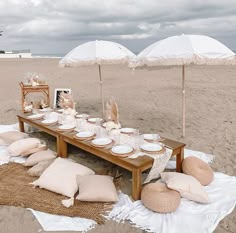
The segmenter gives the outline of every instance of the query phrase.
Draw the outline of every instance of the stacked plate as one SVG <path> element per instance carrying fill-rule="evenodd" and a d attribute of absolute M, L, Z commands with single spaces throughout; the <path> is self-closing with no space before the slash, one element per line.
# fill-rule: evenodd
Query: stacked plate
<path fill-rule="evenodd" d="M 93 139 L 95 136 L 94 132 L 88 131 L 82 131 L 73 136 L 77 139 L 80 140 L 86 140 Z"/>
<path fill-rule="evenodd" d="M 103 122 L 103 119 L 101 118 L 88 118 L 88 122 L 91 123 L 96 124 L 94 123 L 101 122 L 99 123 Z"/>
<path fill-rule="evenodd" d="M 143 134 L 144 140 L 149 141 L 147 142 L 160 141 L 161 139 L 161 138 L 159 134 Z"/>
<path fill-rule="evenodd" d="M 63 113 L 64 111 L 64 109 L 58 109 L 57 112 L 59 113 Z"/>
<path fill-rule="evenodd" d="M 120 131 L 121 133 L 130 134 L 134 133 L 135 131 L 135 129 L 133 128 L 121 128 Z"/>
<path fill-rule="evenodd" d="M 61 125 L 56 129 L 59 131 L 71 131 L 76 127 L 73 125 L 68 125 L 70 124 L 66 125 Z"/>
<path fill-rule="evenodd" d="M 27 117 L 29 119 L 35 120 L 42 119 L 44 116 L 44 114 L 34 114 Z"/>
<path fill-rule="evenodd" d="M 89 118 L 89 115 L 87 114 L 78 114 L 74 117 L 78 118 L 87 119 Z"/>
<path fill-rule="evenodd" d="M 140 147 L 143 152 L 145 152 L 153 154 L 158 154 L 164 152 L 164 147 L 159 144 L 151 143 L 147 143 L 140 146 Z"/>
<path fill-rule="evenodd" d="M 119 145 L 112 147 L 112 149 L 110 151 L 111 154 L 119 157 L 126 157 L 132 154 L 134 151 L 133 147 L 132 147 L 129 145 Z"/>
<path fill-rule="evenodd" d="M 53 125 L 57 123 L 57 119 L 46 119 L 40 122 L 44 125 Z"/>
<path fill-rule="evenodd" d="M 97 138 L 93 140 L 92 140 L 91 144 L 94 146 L 99 147 L 105 147 L 113 143 L 112 139 L 108 138 Z"/>

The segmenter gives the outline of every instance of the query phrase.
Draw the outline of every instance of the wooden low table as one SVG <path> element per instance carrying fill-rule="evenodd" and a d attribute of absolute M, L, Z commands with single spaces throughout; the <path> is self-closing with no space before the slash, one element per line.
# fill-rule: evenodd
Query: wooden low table
<path fill-rule="evenodd" d="M 143 172 L 151 168 L 153 164 L 153 158 L 147 156 L 143 156 L 133 159 L 126 158 L 122 158 L 115 156 L 111 155 L 109 149 L 100 148 L 92 146 L 89 141 L 81 141 L 74 138 L 76 132 L 72 133 L 60 132 L 56 130 L 56 126 L 46 126 L 41 124 L 40 120 L 34 120 L 28 119 L 26 115 L 18 115 L 20 131 L 24 132 L 24 123 L 31 125 L 51 135 L 56 137 L 57 141 L 57 152 L 59 156 L 66 158 L 68 155 L 67 149 L 68 143 L 75 146 L 92 154 L 132 172 L 132 198 L 137 201 L 140 197 L 142 186 L 142 172 Z M 173 150 L 172 156 L 176 156 L 176 171 L 181 173 L 182 169 L 182 161 L 184 157 L 184 150 L 185 144 L 175 141 L 169 139 L 165 139 L 161 142 Z"/>

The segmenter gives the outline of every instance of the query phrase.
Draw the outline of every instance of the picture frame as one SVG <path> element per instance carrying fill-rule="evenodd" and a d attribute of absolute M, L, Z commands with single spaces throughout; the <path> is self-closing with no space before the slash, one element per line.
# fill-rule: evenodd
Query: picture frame
<path fill-rule="evenodd" d="M 54 101 L 53 108 L 60 108 L 60 107 L 59 103 L 60 95 L 62 92 L 71 94 L 71 89 L 65 88 L 56 88 L 54 92 Z"/>

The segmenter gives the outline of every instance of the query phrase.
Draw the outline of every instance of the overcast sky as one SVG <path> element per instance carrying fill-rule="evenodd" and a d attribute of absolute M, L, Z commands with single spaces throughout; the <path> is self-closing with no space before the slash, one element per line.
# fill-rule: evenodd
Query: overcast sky
<path fill-rule="evenodd" d="M 24 49 L 29 48 L 35 54 L 52 53 L 65 54 L 78 45 L 91 40 L 108 40 L 120 43 L 134 52 L 139 52 L 147 46 L 154 42 L 167 37 L 180 34 L 202 34 L 210 36 L 218 40 L 223 43 L 231 49 L 236 51 L 236 0 L 134 0 L 24 0 L 0 0 L 0 31 L 3 30 L 3 35 L 0 39 L 0 50 Z"/>

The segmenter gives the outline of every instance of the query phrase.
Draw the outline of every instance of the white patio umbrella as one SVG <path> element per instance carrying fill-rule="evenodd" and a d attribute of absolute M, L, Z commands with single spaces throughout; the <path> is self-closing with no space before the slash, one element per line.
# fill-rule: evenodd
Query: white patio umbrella
<path fill-rule="evenodd" d="M 106 64 L 116 64 L 129 63 L 130 59 L 134 58 L 135 54 L 134 54 L 129 50 L 123 46 L 117 43 L 109 41 L 101 41 L 95 40 L 97 41 L 91 41 L 78 46 L 72 50 L 66 55 L 62 59 L 59 63 L 60 66 L 65 67 L 75 67 L 82 66 L 98 64 L 99 77 L 101 88 L 101 95 L 103 114 L 104 112 L 104 104 L 103 87 L 103 83 L 101 71 L 101 65 Z"/>
<path fill-rule="evenodd" d="M 149 46 L 145 49 L 130 63 L 130 67 L 156 66 L 169 65 L 173 66 L 178 65 L 182 66 L 182 106 L 183 132 L 183 136 L 185 136 L 185 66 L 190 64 L 203 65 L 220 65 L 235 64 L 235 53 L 233 52 L 224 45 L 218 41 L 210 37 L 201 35 L 180 35 L 166 38 L 155 43 Z"/>

